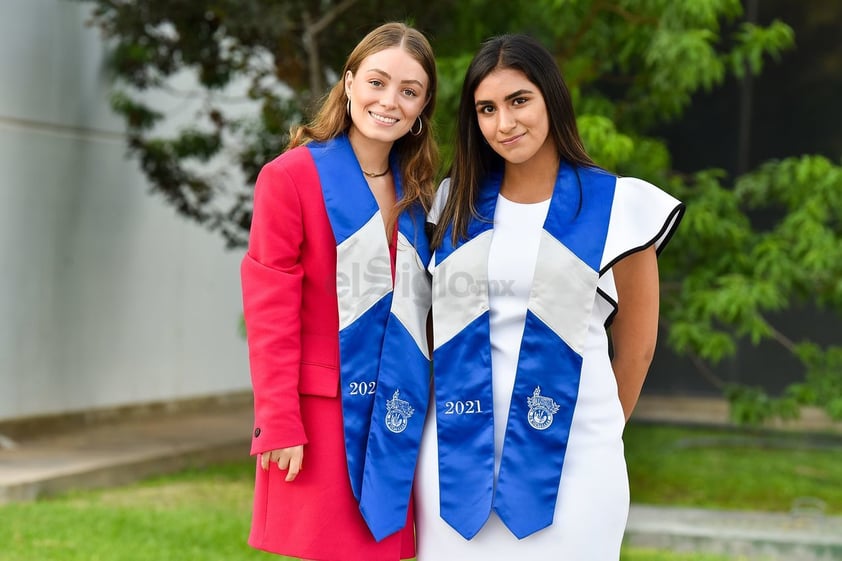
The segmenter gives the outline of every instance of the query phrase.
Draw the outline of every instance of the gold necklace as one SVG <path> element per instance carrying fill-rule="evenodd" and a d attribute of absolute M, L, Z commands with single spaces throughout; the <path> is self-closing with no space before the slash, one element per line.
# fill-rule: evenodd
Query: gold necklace
<path fill-rule="evenodd" d="M 374 173 L 363 170 L 361 170 L 367 177 L 374 178 L 381 177 L 389 173 L 390 169 L 388 166 L 387 168 L 384 172 L 380 173 Z"/>

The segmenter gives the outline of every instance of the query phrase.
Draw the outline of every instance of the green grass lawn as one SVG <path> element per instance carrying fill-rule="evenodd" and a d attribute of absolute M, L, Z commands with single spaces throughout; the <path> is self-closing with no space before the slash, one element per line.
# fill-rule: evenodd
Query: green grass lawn
<path fill-rule="evenodd" d="M 806 503 L 815 503 L 818 498 L 824 505 L 826 514 L 842 514 L 842 437 L 723 429 L 695 429 L 633 424 L 626 429 L 625 438 L 632 502 L 752 510 L 791 511 L 796 501 L 807 499 Z"/>
<path fill-rule="evenodd" d="M 234 464 L 190 471 L 114 489 L 75 493 L 37 502 L 0 506 L 0 561 L 270 561 L 282 561 L 280 557 L 252 550 L 245 543 L 249 523 L 253 464 L 247 460 Z M 756 440 L 765 447 L 752 446 L 750 440 L 735 445 L 731 439 L 748 434 L 731 431 L 705 431 L 638 425 L 628 428 L 626 438 L 633 501 L 639 502 L 735 508 L 789 510 L 792 500 L 803 495 L 822 498 L 833 512 L 839 513 L 842 503 L 842 445 L 832 449 L 804 449 L 802 440 L 781 441 Z M 623 552 L 622 561 L 738 561 L 727 557 L 628 549 Z"/>
<path fill-rule="evenodd" d="M 253 550 L 245 544 L 248 527 L 253 467 L 249 462 L 199 469 L 118 488 L 89 492 L 79 492 L 36 502 L 0 506 L 0 561 L 183 561 L 279 560 L 275 556 Z"/>
<path fill-rule="evenodd" d="M 737 557 L 726 557 L 699 553 L 695 554 L 689 553 L 679 553 L 641 549 L 624 549 L 621 555 L 620 561 L 745 561 L 745 558 Z"/>

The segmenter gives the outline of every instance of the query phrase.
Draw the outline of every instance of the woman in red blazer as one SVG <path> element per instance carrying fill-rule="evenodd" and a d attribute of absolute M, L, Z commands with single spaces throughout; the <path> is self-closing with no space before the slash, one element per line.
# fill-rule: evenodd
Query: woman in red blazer
<path fill-rule="evenodd" d="M 374 29 L 352 50 L 338 83 L 332 89 L 312 122 L 295 130 L 288 150 L 264 166 L 256 182 L 249 247 L 241 268 L 244 309 L 254 395 L 255 421 L 251 452 L 258 457 L 250 546 L 272 552 L 317 561 L 393 561 L 415 556 L 412 507 L 401 506 L 407 521 L 403 529 L 376 541 L 361 514 L 359 502 L 370 422 L 374 398 L 384 369 L 398 361 L 420 371 L 429 364 L 425 327 L 429 305 L 429 283 L 425 271 L 429 255 L 423 225 L 432 195 L 437 152 L 430 128 L 436 90 L 435 60 L 429 44 L 421 32 L 394 22 Z M 404 430 L 399 421 L 413 410 L 407 406 L 396 413 L 390 409 L 389 431 Z M 400 402 L 397 391 L 389 404 Z"/>

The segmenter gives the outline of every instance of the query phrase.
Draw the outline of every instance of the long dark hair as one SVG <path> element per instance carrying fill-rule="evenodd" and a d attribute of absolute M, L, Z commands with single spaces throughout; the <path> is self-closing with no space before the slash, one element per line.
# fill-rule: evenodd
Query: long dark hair
<path fill-rule="evenodd" d="M 442 244 L 448 225 L 452 224 L 452 239 L 454 244 L 467 237 L 467 227 L 472 217 L 477 215 L 476 204 L 480 183 L 490 171 L 503 169 L 505 162 L 484 140 L 478 123 L 474 97 L 477 87 L 489 74 L 498 69 L 512 69 L 521 71 L 540 91 L 544 99 L 549 120 L 549 131 L 561 161 L 578 166 L 596 166 L 586 151 L 579 135 L 570 94 L 552 55 L 542 44 L 528 35 L 514 34 L 494 37 L 484 42 L 468 67 L 463 84 L 457 118 L 457 135 L 454 160 L 450 170 L 450 188 L 447 201 L 431 237 L 431 246 L 435 249 Z"/>
<path fill-rule="evenodd" d="M 355 75 L 364 59 L 373 54 L 392 47 L 401 47 L 419 63 L 427 75 L 429 83 L 427 104 L 420 115 L 422 129 L 419 135 L 406 134 L 395 142 L 393 149 L 397 156 L 402 177 L 403 197 L 397 204 L 395 216 L 415 203 L 420 204 L 424 211 L 428 211 L 431 203 L 438 160 L 438 151 L 432 131 L 432 117 L 435 107 L 437 84 L 436 66 L 433 51 L 426 37 L 419 31 L 402 23 L 392 22 L 381 25 L 370 32 L 359 42 L 348 57 L 336 83 L 325 97 L 317 114 L 309 124 L 293 128 L 288 149 L 304 144 L 312 140 L 324 142 L 348 131 L 352 122 L 346 110 L 345 77 L 348 71 Z"/>

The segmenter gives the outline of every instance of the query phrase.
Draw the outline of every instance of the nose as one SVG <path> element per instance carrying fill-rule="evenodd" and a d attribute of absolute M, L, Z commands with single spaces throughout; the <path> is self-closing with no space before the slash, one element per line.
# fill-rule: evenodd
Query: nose
<path fill-rule="evenodd" d="M 393 108 L 397 106 L 397 97 L 399 93 L 397 88 L 384 88 L 381 96 L 379 101 L 381 105 L 385 108 Z"/>
<path fill-rule="evenodd" d="M 498 110 L 498 130 L 503 133 L 509 132 L 515 128 L 516 122 L 514 115 L 510 109 L 504 107 L 499 109 Z"/>

